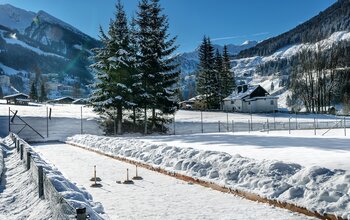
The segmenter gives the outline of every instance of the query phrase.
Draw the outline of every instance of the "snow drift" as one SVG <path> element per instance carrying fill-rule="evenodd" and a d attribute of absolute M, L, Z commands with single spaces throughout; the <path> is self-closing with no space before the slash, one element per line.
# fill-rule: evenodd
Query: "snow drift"
<path fill-rule="evenodd" d="M 108 154 L 112 155 L 119 156 L 149 164 L 172 172 L 176 172 L 199 179 L 216 183 L 223 186 L 248 192 L 253 193 L 266 198 L 290 203 L 306 208 L 311 211 L 316 211 L 322 214 L 326 213 L 349 219 L 350 215 L 350 173 L 343 170 L 332 170 L 321 167 L 303 167 L 298 164 L 267 160 L 259 161 L 237 155 L 233 156 L 227 153 L 212 151 L 203 151 L 190 148 L 182 148 L 165 145 L 160 145 L 152 144 L 129 138 L 117 138 L 103 137 L 91 135 L 78 135 L 68 138 L 67 142 L 76 144 Z"/>
<path fill-rule="evenodd" d="M 50 190 L 50 195 L 58 194 L 57 192 L 64 198 L 74 210 L 78 208 L 85 207 L 87 212 L 92 220 L 97 220 L 105 218 L 104 214 L 104 210 L 102 204 L 97 202 L 94 202 L 91 194 L 87 192 L 84 188 L 80 188 L 65 178 L 62 173 L 55 168 L 48 164 L 27 144 L 25 144 L 26 150 L 27 152 L 31 152 L 31 156 L 37 167 L 38 165 L 42 166 L 44 171 L 44 175 L 46 175 L 46 178 L 43 178 L 49 180 L 54 188 L 48 188 L 44 190 Z M 13 143 L 11 142 L 9 136 L 4 139 L 0 141 L 6 143 L 7 146 L 9 146 Z M 53 204 L 57 211 L 57 204 Z M 52 195 L 50 197 L 49 199 L 52 199 Z M 20 142 L 25 143 L 23 140 Z M 53 191 L 58 191 L 54 193 Z"/>

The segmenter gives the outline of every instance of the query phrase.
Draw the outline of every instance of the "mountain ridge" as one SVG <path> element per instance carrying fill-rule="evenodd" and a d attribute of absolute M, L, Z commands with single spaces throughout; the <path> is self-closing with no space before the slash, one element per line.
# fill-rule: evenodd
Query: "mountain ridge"
<path fill-rule="evenodd" d="M 280 49 L 289 45 L 304 43 L 314 43 L 327 38 L 331 36 L 334 32 L 341 31 L 350 31 L 350 0 L 339 0 L 326 9 L 310 19 L 294 28 L 275 37 L 270 38 L 259 43 L 254 47 L 241 51 L 235 58 L 244 58 L 256 56 L 265 56 L 270 55 Z"/>
<path fill-rule="evenodd" d="M 36 13 L 15 7 L 9 4 L 0 5 L 0 76 L 2 80 L 0 83 L 0 87 L 5 95 L 18 91 L 20 92 L 29 93 L 30 83 L 37 82 L 39 88 L 41 83 L 45 83 L 48 91 L 49 97 L 53 98 L 66 95 L 73 96 L 87 96 L 89 92 L 88 84 L 93 80 L 93 72 L 89 66 L 92 61 L 90 58 L 92 49 L 100 46 L 100 42 L 67 23 L 41 10 Z"/>

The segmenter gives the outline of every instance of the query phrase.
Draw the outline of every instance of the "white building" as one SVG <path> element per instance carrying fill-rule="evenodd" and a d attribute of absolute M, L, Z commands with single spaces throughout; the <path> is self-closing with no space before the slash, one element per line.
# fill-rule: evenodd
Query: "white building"
<path fill-rule="evenodd" d="M 260 85 L 256 86 L 252 86 L 248 87 L 248 85 L 237 86 L 237 91 L 234 91 L 231 95 L 224 99 L 224 103 L 223 110 L 228 111 L 248 113 L 262 113 L 273 112 L 277 110 L 278 106 L 278 97 L 272 96 L 262 87 Z"/>

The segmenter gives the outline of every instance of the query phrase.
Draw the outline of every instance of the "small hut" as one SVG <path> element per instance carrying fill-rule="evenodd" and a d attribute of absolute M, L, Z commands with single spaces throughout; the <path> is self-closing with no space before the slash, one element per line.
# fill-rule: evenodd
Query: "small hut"
<path fill-rule="evenodd" d="M 25 94 L 21 93 L 18 93 L 14 94 L 2 97 L 7 101 L 7 104 L 24 105 L 28 105 L 28 104 L 30 101 L 29 96 Z"/>

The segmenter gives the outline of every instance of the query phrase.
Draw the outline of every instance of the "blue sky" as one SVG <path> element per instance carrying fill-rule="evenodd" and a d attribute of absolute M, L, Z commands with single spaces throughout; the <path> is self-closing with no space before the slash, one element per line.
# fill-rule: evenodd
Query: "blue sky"
<path fill-rule="evenodd" d="M 316 15 L 321 11 L 333 4 L 337 0 L 160 0 L 166 14 L 169 16 L 170 26 L 170 32 L 172 36 L 178 35 L 179 52 L 190 51 L 197 47 L 204 35 L 210 36 L 216 44 L 240 44 L 247 40 L 263 40 L 275 36 L 288 30 Z M 114 17 L 114 10 L 115 0 L 7 0 L 0 0 L 0 4 L 8 3 L 24 9 L 36 12 L 39 10 L 43 10 L 60 19 L 74 26 L 93 37 L 98 38 L 98 26 L 101 25 L 106 29 L 108 28 L 109 19 Z M 130 15 L 136 11 L 138 0 L 123 0 L 127 13 Z"/>

